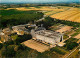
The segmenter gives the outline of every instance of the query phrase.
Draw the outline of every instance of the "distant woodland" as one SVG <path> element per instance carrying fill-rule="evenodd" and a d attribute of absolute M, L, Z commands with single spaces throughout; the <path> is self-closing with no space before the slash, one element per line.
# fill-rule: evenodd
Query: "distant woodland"
<path fill-rule="evenodd" d="M 21 11 L 15 10 L 11 9 L 13 10 L 0 10 L 0 28 L 2 28 L 16 25 L 23 24 L 27 24 L 27 23 L 32 21 L 37 20 L 43 17 L 43 13 L 36 11 Z"/>

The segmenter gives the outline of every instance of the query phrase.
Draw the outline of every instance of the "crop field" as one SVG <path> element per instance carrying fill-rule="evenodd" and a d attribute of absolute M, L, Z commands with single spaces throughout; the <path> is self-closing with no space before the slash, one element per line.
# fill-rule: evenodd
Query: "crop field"
<path fill-rule="evenodd" d="M 61 12 L 62 11 L 49 11 L 47 12 L 43 13 L 48 16 Z"/>
<path fill-rule="evenodd" d="M 30 9 L 28 8 L 23 7 L 21 8 L 15 8 L 18 10 L 28 11 L 31 10 L 39 10 L 44 11 L 42 10 L 49 11 L 64 11 L 64 9 L 59 9 L 47 8 L 40 8 L 30 7 Z"/>
<path fill-rule="evenodd" d="M 57 8 L 47 6 L 44 6 L 40 7 L 26 7 L 14 8 L 8 8 L 5 10 L 15 9 L 24 11 L 35 10 L 39 10 L 44 11 L 42 10 L 49 11 L 64 11 L 64 9 L 59 9 L 56 7 Z"/>
<path fill-rule="evenodd" d="M 55 14 L 50 16 L 50 17 L 62 20 L 66 20 L 74 22 L 80 22 L 80 9 L 76 8 L 71 8 L 73 9 L 70 9 L 66 11 Z"/>
<path fill-rule="evenodd" d="M 38 7 L 27 7 L 13 8 L 8 8 L 5 10 L 16 9 L 22 11 L 28 11 L 32 10 L 41 11 L 45 14 L 46 15 L 51 17 L 54 18 L 61 20 L 65 20 L 75 22 L 79 22 L 80 24 L 80 8 L 67 7 L 61 6 L 54 7 L 46 6 L 42 6 Z M 47 12 L 44 12 L 42 11 L 46 11 Z"/>

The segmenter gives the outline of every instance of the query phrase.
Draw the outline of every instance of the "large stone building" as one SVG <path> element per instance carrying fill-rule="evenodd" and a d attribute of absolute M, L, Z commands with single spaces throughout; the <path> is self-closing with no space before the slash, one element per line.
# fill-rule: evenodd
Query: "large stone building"
<path fill-rule="evenodd" d="M 31 34 L 33 38 L 33 39 L 38 41 L 47 43 L 53 45 L 57 44 L 63 40 L 63 34 L 56 32 L 52 32 L 54 31 L 47 30 L 44 28 L 39 28 L 35 30 L 31 30 Z"/>

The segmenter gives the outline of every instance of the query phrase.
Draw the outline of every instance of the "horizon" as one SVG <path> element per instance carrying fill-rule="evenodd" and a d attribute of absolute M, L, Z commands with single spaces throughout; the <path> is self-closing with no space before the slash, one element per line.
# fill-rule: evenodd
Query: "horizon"
<path fill-rule="evenodd" d="M 12 1 L 10 0 L 4 1 L 6 0 L 0 0 L 1 2 L 0 3 L 71 3 L 76 2 L 74 3 L 79 2 L 80 2 L 80 0 L 64 0 L 66 1 L 62 0 L 16 0 Z"/>

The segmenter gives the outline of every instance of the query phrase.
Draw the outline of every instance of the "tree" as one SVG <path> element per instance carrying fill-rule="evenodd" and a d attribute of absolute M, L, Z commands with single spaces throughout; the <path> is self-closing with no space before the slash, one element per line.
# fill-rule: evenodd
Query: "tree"
<path fill-rule="evenodd" d="M 0 10 L 1 14 L 0 12 L 1 17 L 0 18 L 1 18 L 0 23 L 0 27 L 2 28 L 6 28 L 4 27 L 11 26 L 9 27 L 16 25 L 23 24 L 27 24 L 29 22 L 33 21 L 34 23 L 34 20 L 37 20 L 42 18 L 44 14 L 42 12 L 32 11 L 25 11 L 11 10 Z M 14 23 L 14 21 L 15 21 L 15 22 Z"/>
<path fill-rule="evenodd" d="M 2 45 L 4 44 L 0 43 L 0 49 L 4 46 Z"/>
<path fill-rule="evenodd" d="M 32 38 L 33 37 L 29 34 L 25 34 L 23 35 L 18 35 L 18 36 L 14 42 L 16 42 L 16 44 L 22 43 L 23 42 Z"/>
<path fill-rule="evenodd" d="M 66 46 L 68 50 L 71 50 L 77 46 L 78 46 L 78 43 L 74 42 L 70 42 L 65 45 L 64 46 L 65 48 Z"/>
<path fill-rule="evenodd" d="M 1 51 L 1 55 L 6 58 L 12 57 L 15 56 L 16 52 L 15 50 L 14 52 L 14 47 L 9 46 L 6 48 L 4 47 Z"/>

